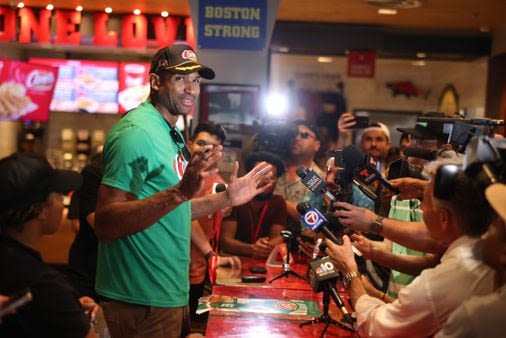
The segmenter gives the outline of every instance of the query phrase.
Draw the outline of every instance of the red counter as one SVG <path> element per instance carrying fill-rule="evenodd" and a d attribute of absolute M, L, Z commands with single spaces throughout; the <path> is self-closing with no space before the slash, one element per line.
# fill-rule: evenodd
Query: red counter
<path fill-rule="evenodd" d="M 240 279 L 241 274 L 250 275 L 249 267 L 253 265 L 264 266 L 264 261 L 260 261 L 249 258 L 242 258 L 242 269 L 222 268 L 218 269 L 217 285 L 213 288 L 213 295 L 224 295 L 241 298 L 253 298 L 289 300 L 294 299 L 316 301 L 322 311 L 322 293 L 316 293 L 312 291 L 311 287 L 306 281 L 293 276 L 276 280 L 272 283 L 267 282 L 282 272 L 282 268 L 267 268 L 266 283 L 242 283 Z M 263 338 L 272 337 L 319 337 L 325 325 L 321 324 L 299 326 L 303 321 L 297 320 L 274 318 L 257 314 L 243 313 L 226 314 L 218 311 L 211 311 L 207 325 L 206 337 L 210 338 L 217 337 L 259 337 Z M 324 337 L 358 337 L 358 335 L 333 325 L 330 325 Z M 342 314 L 331 300 L 329 312 L 332 318 L 339 320 Z M 292 264 L 292 270 L 303 276 L 306 274 L 307 264 Z M 340 290 L 340 295 L 343 300 L 348 300 L 347 294 Z"/>

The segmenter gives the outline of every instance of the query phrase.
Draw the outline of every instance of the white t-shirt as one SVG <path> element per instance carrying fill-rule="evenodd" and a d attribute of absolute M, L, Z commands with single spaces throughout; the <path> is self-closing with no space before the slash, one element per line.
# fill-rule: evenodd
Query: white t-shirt
<path fill-rule="evenodd" d="M 503 285 L 500 289 L 495 292 L 484 296 L 474 297 L 467 301 L 452 314 L 441 330 L 434 336 L 438 338 L 455 337 L 466 337 L 473 338 L 478 337 L 497 338 L 506 336 L 505 326 L 506 318 L 506 285 Z"/>

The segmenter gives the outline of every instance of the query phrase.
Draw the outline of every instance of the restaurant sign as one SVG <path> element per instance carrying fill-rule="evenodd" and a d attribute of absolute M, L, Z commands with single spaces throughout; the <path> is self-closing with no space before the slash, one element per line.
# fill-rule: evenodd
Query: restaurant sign
<path fill-rule="evenodd" d="M 32 9 L 26 7 L 18 9 L 14 9 L 7 7 L 0 7 L 0 42 L 8 42 L 17 41 L 21 43 L 29 43 L 33 42 L 44 43 L 51 43 L 65 45 L 82 45 L 82 36 L 79 28 L 82 23 L 82 12 L 67 10 L 58 10 L 52 11 L 45 9 L 40 9 L 37 16 Z M 93 39 L 92 44 L 96 46 L 135 48 L 148 48 L 148 23 L 152 24 L 156 42 L 158 48 L 174 43 L 181 20 L 184 20 L 186 31 L 186 42 L 195 47 L 195 42 L 192 23 L 190 18 L 153 16 L 149 21 L 146 16 L 130 14 L 121 17 L 121 33 L 108 29 L 109 14 L 102 12 L 93 13 Z M 55 20 L 56 31 L 52 35 L 51 28 L 51 19 Z M 18 32 L 16 22 L 19 16 L 19 25 Z"/>

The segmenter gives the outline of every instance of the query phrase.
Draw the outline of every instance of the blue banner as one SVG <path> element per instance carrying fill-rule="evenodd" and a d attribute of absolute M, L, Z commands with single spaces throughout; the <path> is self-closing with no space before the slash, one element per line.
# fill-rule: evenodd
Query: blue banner
<path fill-rule="evenodd" d="M 261 50 L 265 48 L 266 40 L 267 5 L 266 0 L 199 0 L 198 39 L 198 48 L 221 49 L 250 50 Z"/>

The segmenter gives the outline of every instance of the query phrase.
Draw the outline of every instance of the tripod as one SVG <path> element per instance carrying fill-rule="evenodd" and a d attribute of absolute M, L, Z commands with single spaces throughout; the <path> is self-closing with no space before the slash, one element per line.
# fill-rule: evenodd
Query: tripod
<path fill-rule="evenodd" d="M 323 338 L 330 324 L 335 325 L 343 329 L 351 332 L 355 332 L 352 326 L 348 326 L 347 324 L 337 321 L 330 317 L 329 313 L 330 299 L 332 292 L 330 284 L 326 284 L 324 289 L 323 300 L 322 298 L 323 308 L 323 314 L 318 318 L 301 323 L 299 327 L 306 325 L 311 325 L 316 324 L 325 323 L 324 328 L 319 338 Z M 352 323 L 351 315 L 346 312 L 343 317 L 346 322 Z"/>
<path fill-rule="evenodd" d="M 292 275 L 302 279 L 305 280 L 307 279 L 294 271 L 291 270 L 290 263 L 291 241 L 293 235 L 291 231 L 287 230 L 283 230 L 282 229 L 281 234 L 285 239 L 286 244 L 287 242 L 287 252 L 286 259 L 282 266 L 283 266 L 283 270 L 281 274 L 270 280 L 269 283 L 271 283 L 276 280 L 282 277 L 284 277 L 288 278 L 288 275 Z"/>

